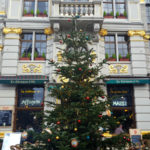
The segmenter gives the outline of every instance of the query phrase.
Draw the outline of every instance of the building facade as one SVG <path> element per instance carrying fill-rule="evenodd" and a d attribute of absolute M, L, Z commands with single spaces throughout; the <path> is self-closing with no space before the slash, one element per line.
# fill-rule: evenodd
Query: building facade
<path fill-rule="evenodd" d="M 128 117 L 124 121 L 124 125 L 127 131 L 130 127 L 134 127 L 146 131 L 150 130 L 150 61 L 149 40 L 150 28 L 149 24 L 150 8 L 150 2 L 141 0 L 55 0 L 1 0 L 0 3 L 0 118 L 0 132 L 2 133 L 8 131 L 17 131 L 19 127 L 26 128 L 29 124 L 35 127 L 39 123 L 34 114 L 35 113 L 47 108 L 45 101 L 53 100 L 59 103 L 59 100 L 52 99 L 48 94 L 52 84 L 60 82 L 60 78 L 55 76 L 53 73 L 54 68 L 49 65 L 49 60 L 61 61 L 61 51 L 56 47 L 66 47 L 59 42 L 60 37 L 59 36 L 61 31 L 67 33 L 71 28 L 71 24 L 68 20 L 73 15 L 78 15 L 82 16 L 77 21 L 77 25 L 78 29 L 85 31 L 91 34 L 92 38 L 92 45 L 88 45 L 94 49 L 93 53 L 97 55 L 95 63 L 107 58 L 109 65 L 104 66 L 102 73 L 106 76 L 105 84 L 104 88 L 109 97 L 113 97 L 112 102 L 114 117 L 117 117 L 122 115 Z"/>

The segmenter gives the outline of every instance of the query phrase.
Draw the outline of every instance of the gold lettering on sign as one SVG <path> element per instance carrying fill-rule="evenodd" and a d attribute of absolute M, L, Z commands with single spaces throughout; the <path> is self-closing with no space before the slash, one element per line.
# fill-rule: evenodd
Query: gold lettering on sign
<path fill-rule="evenodd" d="M 43 66 L 39 64 L 39 65 L 32 64 L 26 65 L 28 64 L 24 64 L 22 67 L 22 72 L 25 73 L 41 73 L 42 67 Z"/>
<path fill-rule="evenodd" d="M 6 34 L 12 33 L 21 34 L 22 33 L 22 29 L 20 28 L 3 28 L 3 33 Z"/>
<path fill-rule="evenodd" d="M 109 68 L 109 72 L 112 74 L 127 73 L 128 73 L 128 66 L 126 65 L 117 64 L 115 65 L 110 65 Z"/>

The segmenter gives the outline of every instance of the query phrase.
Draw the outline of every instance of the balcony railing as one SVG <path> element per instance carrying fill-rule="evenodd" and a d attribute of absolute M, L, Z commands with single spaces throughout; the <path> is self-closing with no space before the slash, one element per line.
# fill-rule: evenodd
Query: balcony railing
<path fill-rule="evenodd" d="M 98 17 L 102 17 L 101 6 L 101 0 L 81 0 L 83 1 L 79 0 L 73 1 L 69 0 L 69 1 L 64 0 L 66 1 L 60 0 L 53 0 L 53 8 L 52 15 L 53 17 L 60 16 L 68 16 L 79 15 L 83 17 L 85 16 L 86 17 L 93 17 L 91 16 Z"/>
<path fill-rule="evenodd" d="M 79 16 L 94 16 L 94 5 L 92 4 L 61 4 L 59 7 L 59 15 L 64 16 L 81 15 Z"/>

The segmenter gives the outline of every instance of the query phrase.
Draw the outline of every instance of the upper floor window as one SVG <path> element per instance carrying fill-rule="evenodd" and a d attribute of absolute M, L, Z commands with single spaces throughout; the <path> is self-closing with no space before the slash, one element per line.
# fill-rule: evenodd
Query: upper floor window
<path fill-rule="evenodd" d="M 23 16 L 29 16 L 27 17 L 32 16 L 43 17 L 47 17 L 48 15 L 48 0 L 24 0 L 24 11 Z"/>
<path fill-rule="evenodd" d="M 147 22 L 150 23 L 150 4 L 146 4 L 146 10 Z"/>
<path fill-rule="evenodd" d="M 46 35 L 41 33 L 37 33 L 33 32 L 34 33 L 26 33 L 22 34 L 21 43 L 20 60 L 45 60 L 46 56 Z"/>
<path fill-rule="evenodd" d="M 105 55 L 106 59 L 108 59 L 110 61 L 128 61 L 130 60 L 129 45 L 128 41 L 128 37 L 124 35 L 120 35 L 116 34 L 115 35 L 111 35 L 105 36 Z"/>
<path fill-rule="evenodd" d="M 103 3 L 103 8 L 104 18 L 114 18 L 114 17 L 123 19 L 126 18 L 127 18 L 126 5 L 126 0 L 104 0 Z"/>

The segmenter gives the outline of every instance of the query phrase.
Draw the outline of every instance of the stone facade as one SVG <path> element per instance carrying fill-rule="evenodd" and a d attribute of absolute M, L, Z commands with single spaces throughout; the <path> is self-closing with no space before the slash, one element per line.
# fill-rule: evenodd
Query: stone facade
<path fill-rule="evenodd" d="M 79 27 L 92 34 L 93 38 L 92 40 L 93 44 L 89 48 L 92 46 L 98 57 L 96 62 L 102 61 L 105 57 L 105 35 L 114 34 L 116 38 L 119 34 L 124 35 L 128 35 L 130 46 L 130 61 L 119 61 L 119 56 L 115 62 L 110 61 L 110 66 L 104 66 L 103 73 L 107 76 L 109 76 L 108 80 L 131 80 L 126 83 L 133 86 L 133 101 L 132 106 L 135 124 L 136 127 L 142 130 L 150 130 L 150 121 L 149 117 L 150 113 L 150 88 L 149 83 L 150 64 L 149 37 L 150 29 L 148 24 L 146 21 L 146 7 L 144 2 L 140 2 L 140 0 L 131 0 L 127 1 L 127 18 L 123 19 L 111 18 L 108 19 L 103 16 L 104 5 L 102 0 L 97 1 L 93 0 L 89 0 L 88 2 L 67 2 L 62 0 L 54 1 L 56 0 L 48 1 L 48 6 L 47 17 L 39 17 L 35 16 L 31 17 L 27 17 L 23 15 L 24 0 L 1 0 L 0 3 L 0 76 L 6 77 L 11 76 L 36 76 L 40 75 L 49 77 L 49 83 L 43 82 L 43 87 L 45 87 L 45 100 L 53 99 L 48 96 L 48 88 L 50 83 L 59 81 L 58 80 L 53 73 L 53 68 L 48 64 L 48 60 L 51 59 L 57 61 L 58 57 L 58 51 L 57 47 L 61 47 L 64 46 L 58 42 L 60 29 L 66 32 L 72 27 L 68 24 L 69 13 L 68 15 L 69 6 L 76 8 L 79 6 L 88 9 L 88 13 L 83 13 L 78 23 Z M 20 52 L 22 33 L 33 33 L 34 36 L 36 32 L 45 33 L 46 37 L 46 60 L 42 61 L 35 61 L 32 54 L 32 60 L 28 61 L 20 61 Z M 18 84 L 3 84 L 0 78 L 0 110 L 3 110 L 7 106 L 9 106 L 9 110 L 12 110 L 12 122 L 10 127 L 0 127 L 0 131 L 5 129 L 10 130 L 16 130 L 16 122 L 15 124 L 18 94 L 17 93 Z M 138 80 L 138 82 L 142 82 L 146 78 L 146 83 L 133 84 L 133 80 Z M 40 69 L 37 71 L 31 71 L 31 66 Z M 101 29 L 106 29 L 101 32 Z M 106 90 L 107 86 L 105 86 L 105 91 Z"/>

